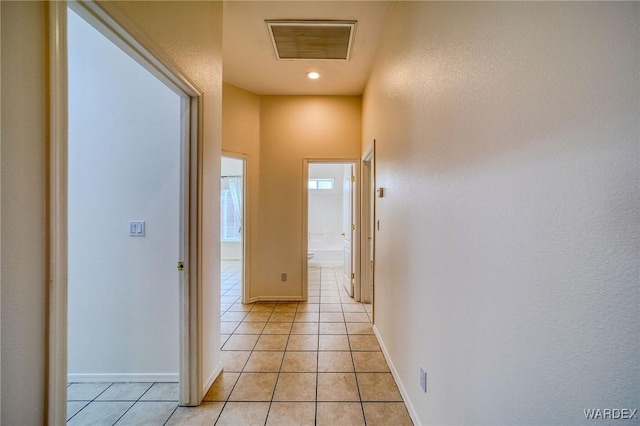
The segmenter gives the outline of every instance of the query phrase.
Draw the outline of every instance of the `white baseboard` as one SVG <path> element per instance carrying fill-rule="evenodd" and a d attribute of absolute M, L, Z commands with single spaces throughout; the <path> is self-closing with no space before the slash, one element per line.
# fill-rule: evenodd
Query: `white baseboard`
<path fill-rule="evenodd" d="M 255 297 L 250 299 L 250 303 L 259 302 L 300 302 L 304 300 L 298 296 L 262 296 L 260 297 Z"/>
<path fill-rule="evenodd" d="M 415 409 L 412 404 L 408 394 L 392 361 L 389 354 L 376 326 L 374 324 L 372 328 L 381 348 L 385 358 L 404 401 L 405 405 L 412 420 L 414 425 L 420 425 L 420 423 Z"/>
<path fill-rule="evenodd" d="M 179 382 L 179 373 L 125 373 L 115 374 L 109 373 L 107 374 L 68 374 L 67 377 L 68 383 L 108 382 L 125 382 L 129 383 L 136 382 Z"/>

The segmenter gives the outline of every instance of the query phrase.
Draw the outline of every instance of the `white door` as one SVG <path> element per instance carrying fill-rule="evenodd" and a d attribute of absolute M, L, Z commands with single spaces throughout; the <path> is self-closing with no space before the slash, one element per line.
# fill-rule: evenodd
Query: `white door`
<path fill-rule="evenodd" d="M 352 258 L 353 248 L 352 246 L 353 242 L 354 225 L 353 210 L 353 193 L 352 176 L 354 176 L 354 167 L 351 163 L 344 167 L 343 190 L 343 229 L 342 233 L 343 239 L 343 259 L 344 265 L 343 284 L 349 295 L 353 298 L 353 256 Z"/>

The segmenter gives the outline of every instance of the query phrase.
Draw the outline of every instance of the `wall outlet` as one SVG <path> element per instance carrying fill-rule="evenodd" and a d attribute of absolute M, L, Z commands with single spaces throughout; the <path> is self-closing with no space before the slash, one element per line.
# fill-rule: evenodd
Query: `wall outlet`
<path fill-rule="evenodd" d="M 287 281 L 287 273 L 282 273 L 281 276 L 281 281 Z"/>
<path fill-rule="evenodd" d="M 420 386 L 424 393 L 427 393 L 427 374 L 424 370 L 423 367 L 420 367 Z"/>

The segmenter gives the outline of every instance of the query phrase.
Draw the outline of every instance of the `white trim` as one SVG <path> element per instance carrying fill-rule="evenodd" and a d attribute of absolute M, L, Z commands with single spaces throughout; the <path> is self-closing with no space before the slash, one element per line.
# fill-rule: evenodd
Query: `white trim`
<path fill-rule="evenodd" d="M 67 114 L 67 1 L 48 2 L 50 31 L 50 99 L 49 110 L 50 114 L 49 205 L 49 263 L 48 296 L 49 310 L 48 333 L 47 419 L 49 425 L 66 425 L 67 377 Z"/>
<path fill-rule="evenodd" d="M 179 383 L 179 373 L 110 373 L 108 374 L 68 374 L 68 383 L 111 382 L 144 383 L 151 382 L 166 382 Z"/>
<path fill-rule="evenodd" d="M 396 383 L 412 421 L 414 425 L 421 425 L 417 413 L 401 380 L 396 368 L 392 361 L 387 349 L 376 326 L 372 325 L 373 330 L 380 347 L 390 369 L 392 375 Z"/>
<path fill-rule="evenodd" d="M 300 297 L 296 296 L 260 296 L 256 297 L 249 299 L 251 300 L 247 303 L 264 302 L 301 302 L 305 300 Z"/>
<path fill-rule="evenodd" d="M 375 151 L 375 138 L 371 147 L 366 151 L 362 157 L 361 179 L 362 185 L 360 188 L 361 200 L 361 226 L 364 230 L 365 226 L 372 228 L 371 238 L 372 238 L 370 245 L 367 239 L 367 232 L 361 232 L 361 250 L 360 254 L 361 260 L 361 283 L 367 285 L 370 279 L 372 283 L 372 288 L 368 295 L 372 308 L 372 322 L 375 323 L 375 307 L 374 303 L 375 287 L 375 253 L 376 231 L 375 225 L 376 217 L 376 199 L 375 192 L 376 188 Z M 365 179 L 366 169 L 363 163 L 369 163 L 368 175 Z M 369 259 L 367 253 L 373 261 L 373 268 L 369 268 Z M 364 184 L 366 181 L 366 188 Z"/>
<path fill-rule="evenodd" d="M 372 274 L 370 270 L 369 262 L 371 258 L 371 245 L 373 242 L 373 236 L 371 236 L 371 244 L 368 238 L 370 233 L 371 225 L 371 184 L 371 169 L 370 152 L 362 158 L 361 177 L 361 217 L 360 221 L 362 229 L 359 243 L 361 247 L 360 255 L 361 257 L 360 263 L 361 269 L 361 284 L 360 289 L 361 301 L 364 299 L 370 302 L 371 298 L 369 288 L 369 284 Z"/>
<path fill-rule="evenodd" d="M 183 278 L 188 277 L 187 285 L 183 284 L 181 288 L 182 296 L 180 302 L 181 310 L 180 315 L 181 349 L 180 374 L 181 382 L 180 405 L 189 406 L 198 406 L 205 395 L 199 385 L 201 380 L 200 373 L 203 369 L 202 364 L 203 353 L 202 348 L 201 314 L 202 310 L 200 296 L 202 292 L 202 240 L 200 234 L 202 227 L 202 165 L 203 157 L 202 153 L 203 145 L 202 141 L 203 129 L 203 95 L 189 97 L 189 154 L 184 156 L 183 160 L 189 163 L 189 170 L 187 190 L 188 194 L 184 201 L 189 204 L 187 221 L 188 225 L 187 240 L 183 241 L 188 254 L 185 257 L 185 271 Z"/>

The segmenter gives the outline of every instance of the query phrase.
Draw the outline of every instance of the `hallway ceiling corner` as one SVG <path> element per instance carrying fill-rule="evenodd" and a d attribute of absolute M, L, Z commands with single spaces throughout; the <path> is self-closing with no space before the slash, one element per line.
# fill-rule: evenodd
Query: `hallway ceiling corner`
<path fill-rule="evenodd" d="M 227 83 L 260 95 L 361 95 L 363 91 L 381 41 L 384 28 L 392 1 L 331 1 L 319 0 L 297 1 L 249 1 L 227 0 L 224 7 L 223 26 L 223 79 Z M 348 60 L 307 59 L 303 60 L 278 60 L 274 52 L 274 48 L 267 21 L 291 21 L 357 21 Z M 310 71 L 320 72 L 321 78 L 312 81 L 305 76 Z"/>

